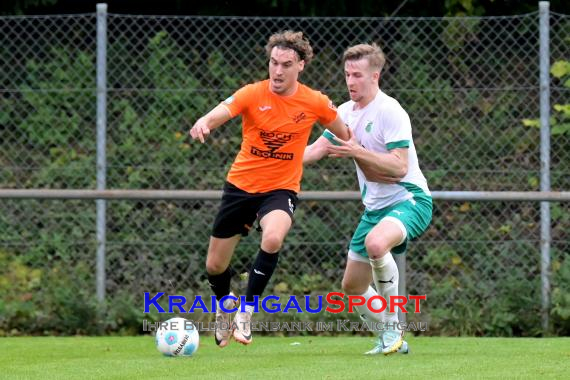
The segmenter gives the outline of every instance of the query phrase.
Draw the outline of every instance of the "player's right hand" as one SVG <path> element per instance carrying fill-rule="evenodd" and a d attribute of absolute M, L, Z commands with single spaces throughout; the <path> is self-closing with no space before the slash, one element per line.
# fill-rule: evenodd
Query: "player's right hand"
<path fill-rule="evenodd" d="M 190 135 L 193 140 L 200 140 L 201 143 L 203 143 L 210 133 L 210 129 L 204 119 L 205 118 L 200 118 L 194 125 L 190 130 Z"/>

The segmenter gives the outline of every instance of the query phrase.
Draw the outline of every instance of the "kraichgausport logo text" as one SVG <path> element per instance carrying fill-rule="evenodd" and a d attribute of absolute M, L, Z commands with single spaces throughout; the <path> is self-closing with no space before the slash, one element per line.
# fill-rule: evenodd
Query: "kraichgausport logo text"
<path fill-rule="evenodd" d="M 160 313 L 191 313 L 199 311 L 206 313 L 216 313 L 218 306 L 223 312 L 232 313 L 239 310 L 244 312 L 247 305 L 253 306 L 255 313 L 260 312 L 260 308 L 267 313 L 289 312 L 306 313 L 318 313 L 324 310 L 331 313 L 342 313 L 347 307 L 349 312 L 353 312 L 355 306 L 362 306 L 375 313 L 380 313 L 386 310 L 392 313 L 399 310 L 404 313 L 408 313 L 406 306 L 412 305 L 414 313 L 421 313 L 421 301 L 426 299 L 426 295 L 390 296 L 388 301 L 380 295 L 374 296 L 366 300 L 363 296 L 355 295 L 346 295 L 341 292 L 330 292 L 325 295 L 306 295 L 298 298 L 304 299 L 304 308 L 300 305 L 296 296 L 292 295 L 282 297 L 274 295 L 264 296 L 261 300 L 256 295 L 253 302 L 246 301 L 245 296 L 239 296 L 240 307 L 227 308 L 223 305 L 227 299 L 238 301 L 238 297 L 231 295 L 224 296 L 218 301 L 214 295 L 207 297 L 198 295 L 191 299 L 181 295 L 169 295 L 164 298 L 165 292 L 158 292 L 152 296 L 150 292 L 144 292 L 144 312 L 149 313 L 153 307 Z M 162 299 L 168 303 L 167 310 L 158 302 Z M 373 307 L 376 300 L 380 302 L 380 307 Z"/>

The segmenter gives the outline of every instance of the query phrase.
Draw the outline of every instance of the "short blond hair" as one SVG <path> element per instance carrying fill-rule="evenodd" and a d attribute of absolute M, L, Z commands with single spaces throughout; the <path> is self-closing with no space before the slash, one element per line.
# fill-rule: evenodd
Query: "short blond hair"
<path fill-rule="evenodd" d="M 348 61 L 354 60 L 367 59 L 370 67 L 381 72 L 384 66 L 386 61 L 385 56 L 382 50 L 375 42 L 371 44 L 360 44 L 350 47 L 344 52 L 342 61 L 343 65 Z"/>
<path fill-rule="evenodd" d="M 295 50 L 300 60 L 304 60 L 305 64 L 309 64 L 313 57 L 313 50 L 308 39 L 303 34 L 303 32 L 295 32 L 290 30 L 286 30 L 281 32 L 273 34 L 269 39 L 266 48 L 267 57 L 270 58 L 273 48 L 277 47 Z"/>

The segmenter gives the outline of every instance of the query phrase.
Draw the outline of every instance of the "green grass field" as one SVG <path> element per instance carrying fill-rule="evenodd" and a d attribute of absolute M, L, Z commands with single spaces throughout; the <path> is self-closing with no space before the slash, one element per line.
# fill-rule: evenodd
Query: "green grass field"
<path fill-rule="evenodd" d="M 203 336 L 199 351 L 192 357 L 165 358 L 155 349 L 153 337 L 147 336 L 136 337 L 34 337 L 0 338 L 0 378 L 5 379 L 174 379 L 181 378 L 204 379 L 234 378 L 263 379 L 382 379 L 414 378 L 441 379 L 473 378 L 478 379 L 570 379 L 570 338 L 529 339 L 525 338 L 461 338 L 407 337 L 411 350 L 409 355 L 396 354 L 388 357 L 363 355 L 372 345 L 372 337 L 255 337 L 252 346 L 243 346 L 233 342 L 223 350 L 216 346 L 211 336 Z"/>

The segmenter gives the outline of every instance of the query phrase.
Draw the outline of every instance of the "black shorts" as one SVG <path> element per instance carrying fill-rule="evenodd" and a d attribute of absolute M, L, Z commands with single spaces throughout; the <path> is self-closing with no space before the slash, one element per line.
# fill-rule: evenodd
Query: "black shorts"
<path fill-rule="evenodd" d="M 292 219 L 297 203 L 297 196 L 295 192 L 290 190 L 276 190 L 264 193 L 249 193 L 240 189 L 228 182 L 224 183 L 221 205 L 213 225 L 212 236 L 218 238 L 228 238 L 239 234 L 246 236 L 255 223 L 256 219 L 260 219 L 269 212 L 275 210 L 282 210 L 288 213 Z"/>

